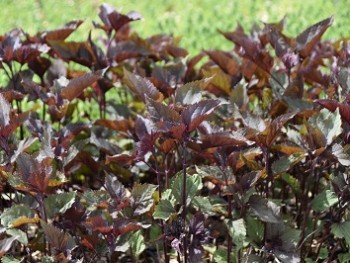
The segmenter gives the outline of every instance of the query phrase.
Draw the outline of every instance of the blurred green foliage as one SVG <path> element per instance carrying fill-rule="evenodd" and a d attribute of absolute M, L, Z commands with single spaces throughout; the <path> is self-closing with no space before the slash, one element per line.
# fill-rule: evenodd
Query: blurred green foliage
<path fill-rule="evenodd" d="M 85 19 L 86 23 L 70 38 L 74 40 L 86 40 L 89 31 L 93 28 L 91 21 L 99 22 L 98 13 L 99 5 L 105 2 L 124 12 L 135 10 L 142 14 L 144 20 L 133 23 L 135 30 L 144 37 L 159 33 L 167 33 L 182 37 L 182 46 L 190 50 L 192 54 L 204 49 L 215 48 L 228 49 L 233 45 L 225 40 L 221 35 L 217 33 L 217 29 L 226 31 L 233 30 L 239 21 L 247 31 L 256 23 L 261 26 L 264 22 L 275 22 L 281 19 L 286 15 L 286 30 L 287 34 L 295 36 L 307 27 L 327 17 L 334 15 L 335 19 L 334 25 L 328 31 L 325 36 L 326 39 L 335 39 L 350 36 L 350 0 L 292 0 L 268 1 L 256 0 L 245 1 L 233 0 L 222 0 L 218 1 L 208 0 L 114 0 L 107 1 L 99 0 L 0 0 L 0 35 L 15 27 L 21 27 L 26 31 L 33 34 L 41 30 L 53 29 L 73 19 Z"/>

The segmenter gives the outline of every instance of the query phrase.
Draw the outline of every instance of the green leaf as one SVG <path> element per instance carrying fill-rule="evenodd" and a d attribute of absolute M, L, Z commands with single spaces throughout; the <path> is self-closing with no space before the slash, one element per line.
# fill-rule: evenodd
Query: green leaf
<path fill-rule="evenodd" d="M 106 202 L 111 199 L 106 191 L 98 190 L 99 191 L 88 190 L 83 193 L 82 198 L 83 203 L 86 203 L 87 206 L 92 206 L 96 205 L 100 203 Z"/>
<path fill-rule="evenodd" d="M 349 247 L 350 245 L 350 222 L 348 221 L 345 222 L 337 223 L 332 224 L 331 228 L 331 232 L 337 237 L 340 238 L 344 238 Z"/>
<path fill-rule="evenodd" d="M 213 216 L 219 214 L 225 214 L 226 212 L 226 208 L 227 204 L 225 200 L 218 196 L 195 196 L 192 201 L 194 206 L 195 207 L 202 211 L 210 216 Z"/>
<path fill-rule="evenodd" d="M 283 173 L 281 176 L 281 179 L 287 183 L 292 188 L 294 192 L 299 193 L 300 191 L 300 183 L 296 178 L 291 175 L 287 173 Z"/>
<path fill-rule="evenodd" d="M 1 258 L 1 262 L 4 263 L 18 263 L 22 262 L 22 260 L 14 258 L 13 256 L 7 255 L 9 256 L 5 256 Z"/>
<path fill-rule="evenodd" d="M 338 254 L 338 259 L 340 263 L 346 263 L 350 262 L 350 253 L 341 253 L 343 254 Z"/>
<path fill-rule="evenodd" d="M 201 190 L 203 186 L 201 177 L 198 175 L 187 175 L 186 178 L 186 205 L 190 204 L 192 200 L 195 196 L 199 190 Z M 183 186 L 182 182 L 183 176 L 182 172 L 181 172 L 176 175 L 176 176 L 171 186 L 172 192 L 177 202 L 178 203 L 182 203 L 182 192 Z"/>
<path fill-rule="evenodd" d="M 133 234 L 130 239 L 130 244 L 132 251 L 132 253 L 138 257 L 146 248 L 146 246 L 144 242 L 144 238 L 141 232 L 141 230 L 139 230 L 134 233 Z"/>
<path fill-rule="evenodd" d="M 237 85 L 232 91 L 231 93 L 230 100 L 233 104 L 237 105 L 238 109 L 245 109 L 243 108 L 247 105 L 249 101 L 247 93 L 246 86 L 244 85 Z"/>
<path fill-rule="evenodd" d="M 34 218 L 35 214 L 33 210 L 26 206 L 22 205 L 13 205 L 12 207 L 5 209 L 3 213 L 0 215 L 1 225 L 5 226 L 6 227 L 11 227 L 12 223 L 16 220 L 22 217 L 30 218 Z"/>
<path fill-rule="evenodd" d="M 217 249 L 214 254 L 213 258 L 214 258 L 216 263 L 225 263 L 229 262 L 227 260 L 227 249 Z M 233 253 L 231 253 L 231 259 L 234 259 L 235 258 Z"/>
<path fill-rule="evenodd" d="M 63 214 L 64 213 L 70 208 L 71 208 L 75 201 L 76 193 L 77 192 L 66 192 L 62 193 L 50 195 L 48 198 L 46 198 L 44 203 L 46 212 L 48 217 L 51 218 L 55 216 L 59 213 Z"/>
<path fill-rule="evenodd" d="M 319 194 L 312 200 L 311 204 L 313 209 L 318 212 L 321 212 L 329 208 L 334 205 L 338 202 L 338 198 L 336 194 L 333 191 L 329 190 L 325 190 Z"/>
<path fill-rule="evenodd" d="M 134 201 L 133 199 L 134 211 L 134 216 L 143 214 L 147 212 L 151 209 L 152 206 L 154 201 L 153 198 L 153 194 L 157 187 L 156 185 L 146 184 L 137 184 L 133 189 L 132 194 Z"/>
<path fill-rule="evenodd" d="M 50 256 L 43 256 L 42 261 L 42 263 L 56 263 L 56 261 L 54 257 Z"/>
<path fill-rule="evenodd" d="M 280 174 L 280 173 L 288 171 L 290 168 L 302 160 L 305 156 L 305 154 L 300 153 L 296 153 L 288 156 L 285 156 L 272 163 L 272 171 L 276 174 Z"/>
<path fill-rule="evenodd" d="M 16 239 L 21 243 L 26 246 L 27 244 L 28 246 L 28 241 L 27 234 L 21 230 L 19 229 L 11 228 L 13 229 L 8 229 L 7 228 L 6 233 L 9 235 L 13 237 L 17 237 Z"/>
<path fill-rule="evenodd" d="M 159 219 L 168 220 L 170 216 L 174 213 L 176 213 L 176 211 L 172 204 L 169 200 L 160 200 L 159 204 L 156 206 L 155 211 L 153 214 L 154 219 Z"/>
<path fill-rule="evenodd" d="M 252 240 L 254 242 L 259 243 L 263 240 L 264 234 L 264 224 L 260 221 L 254 218 L 254 217 L 249 216 L 246 218 L 247 230 L 247 234 L 251 241 Z"/>
<path fill-rule="evenodd" d="M 341 124 L 342 125 L 341 117 L 339 111 L 338 107 L 334 112 L 332 112 L 326 109 L 321 110 L 319 115 L 315 118 L 315 122 L 317 126 L 324 135 L 326 140 L 326 145 L 330 145 L 337 136 L 341 134 L 342 130 Z"/>
<path fill-rule="evenodd" d="M 237 248 L 237 249 L 241 249 L 244 245 L 244 243 L 247 232 L 243 218 L 238 219 L 233 221 L 226 220 L 225 222 L 228 228 L 229 233 L 231 236 Z"/>
<path fill-rule="evenodd" d="M 350 71 L 348 67 L 341 67 L 338 76 L 338 81 L 343 90 L 344 93 L 347 95 L 350 89 Z"/>
<path fill-rule="evenodd" d="M 130 242 L 131 236 L 131 232 L 127 233 L 128 234 L 118 236 L 115 243 L 115 251 L 121 252 L 125 252 L 129 249 L 131 245 Z M 107 250 L 107 247 L 106 248 Z"/>

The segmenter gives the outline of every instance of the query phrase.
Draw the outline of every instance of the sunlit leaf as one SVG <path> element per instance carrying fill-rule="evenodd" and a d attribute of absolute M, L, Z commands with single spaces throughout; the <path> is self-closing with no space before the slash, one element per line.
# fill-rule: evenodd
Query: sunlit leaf
<path fill-rule="evenodd" d="M 322 109 L 319 115 L 314 119 L 317 126 L 324 135 L 325 136 L 327 145 L 330 145 L 337 136 L 341 134 L 342 130 L 342 126 L 341 117 L 339 113 L 339 110 L 335 110 L 335 112 L 334 113 L 328 110 L 324 109 Z"/>
<path fill-rule="evenodd" d="M 345 166 L 350 166 L 350 157 L 348 152 L 346 152 L 344 148 L 339 144 L 336 144 L 332 145 L 332 154 L 338 159 L 339 163 Z"/>
<path fill-rule="evenodd" d="M 26 233 L 19 229 L 11 228 L 6 230 L 6 234 L 7 234 L 13 237 L 17 237 L 15 238 L 21 243 L 26 246 L 28 245 L 28 238 Z"/>
<path fill-rule="evenodd" d="M 305 158 L 305 154 L 296 153 L 296 154 L 285 156 L 279 159 L 272 163 L 272 171 L 277 174 L 288 171 L 290 169 L 299 162 Z"/>
<path fill-rule="evenodd" d="M 53 194 L 51 195 L 46 198 L 44 203 L 46 212 L 48 217 L 51 218 L 57 215 L 58 213 L 63 214 L 69 209 L 71 208 L 75 201 L 76 196 L 76 192 L 65 192 L 67 193 L 63 193 Z"/>
<path fill-rule="evenodd" d="M 0 241 L 0 258 L 9 250 L 11 249 L 12 243 L 16 240 L 18 236 L 14 236 L 9 238 L 5 238 L 1 240 Z"/>
<path fill-rule="evenodd" d="M 310 53 L 313 47 L 318 43 L 322 36 L 329 26 L 331 26 L 333 22 L 333 16 L 332 16 L 317 23 L 308 28 L 298 35 L 296 39 L 297 45 L 297 49 L 303 57 L 310 55 Z"/>
<path fill-rule="evenodd" d="M 197 192 L 201 190 L 203 186 L 201 176 L 197 175 L 193 175 L 191 176 L 187 176 L 186 179 L 186 203 L 189 204 L 197 193 Z M 175 178 L 171 186 L 172 192 L 174 196 L 178 203 L 182 203 L 182 193 L 183 189 L 182 178 L 183 174 L 182 173 L 178 173 Z"/>
<path fill-rule="evenodd" d="M 47 41 L 58 40 L 64 40 L 81 25 L 84 21 L 82 20 L 78 20 L 76 21 L 72 21 L 68 23 L 67 23 L 62 27 L 54 30 L 48 31 L 43 32 L 42 35 Z"/>
<path fill-rule="evenodd" d="M 133 200 L 134 198 L 133 205 L 135 210 L 134 211 L 134 215 L 140 215 L 145 213 L 149 211 L 154 203 L 153 196 L 154 191 L 157 189 L 157 186 L 149 184 L 137 184 L 133 189 L 132 194 Z"/>
<path fill-rule="evenodd" d="M 2 128 L 8 125 L 10 120 L 10 115 L 9 117 L 10 111 L 10 105 L 7 100 L 5 100 L 1 93 L 0 96 L 0 127 L 2 127 Z"/>
<path fill-rule="evenodd" d="M 187 83 L 176 89 L 175 97 L 175 101 L 176 103 L 180 103 L 182 105 L 187 105 L 196 103 L 200 101 L 202 97 L 202 91 L 208 84 L 210 80 L 209 78 L 201 80 Z"/>
<path fill-rule="evenodd" d="M 95 72 L 91 73 L 87 73 L 81 76 L 71 79 L 66 86 L 62 88 L 61 92 L 61 96 L 66 99 L 71 100 L 81 95 L 84 90 L 104 75 L 106 69 L 102 69 L 104 70 L 99 70 Z"/>
<path fill-rule="evenodd" d="M 132 251 L 136 256 L 139 256 L 146 248 L 144 237 L 142 234 L 141 230 L 138 230 L 131 235 L 130 240 L 129 240 Z"/>
<path fill-rule="evenodd" d="M 127 194 L 127 193 L 125 188 L 122 183 L 120 183 L 116 177 L 112 177 L 109 173 L 106 177 L 106 188 L 111 197 L 120 201 L 125 199 Z"/>
<path fill-rule="evenodd" d="M 35 215 L 34 211 L 27 206 L 23 205 L 14 205 L 9 208 L 6 208 L 0 216 L 1 224 L 2 225 L 8 227 L 12 227 L 12 225 L 16 220 L 27 219 L 35 219 Z"/>
<path fill-rule="evenodd" d="M 340 238 L 344 238 L 349 247 L 350 245 L 350 222 L 348 221 L 344 221 L 346 222 L 337 223 L 333 223 L 331 227 L 331 231 L 336 237 Z"/>
<path fill-rule="evenodd" d="M 162 101 L 163 97 L 163 96 L 151 82 L 145 78 L 142 77 L 138 75 L 132 73 L 126 70 L 124 70 L 124 79 L 126 84 L 137 97 L 144 102 L 146 102 L 146 99 L 149 98 L 155 101 Z"/>
<path fill-rule="evenodd" d="M 329 190 L 325 190 L 316 196 L 311 202 L 312 207 L 315 211 L 320 212 L 321 212 L 331 207 L 337 203 L 339 201 L 337 196 L 333 191 Z"/>
<path fill-rule="evenodd" d="M 231 236 L 233 241 L 237 247 L 238 248 L 242 248 L 246 237 L 247 232 L 245 224 L 243 218 L 238 219 L 233 221 L 226 220 L 225 222 L 228 228 L 229 233 Z"/>
<path fill-rule="evenodd" d="M 155 219 L 159 219 L 168 220 L 172 214 L 176 212 L 172 204 L 169 200 L 160 200 L 159 204 L 157 205 L 153 214 L 153 218 Z"/>

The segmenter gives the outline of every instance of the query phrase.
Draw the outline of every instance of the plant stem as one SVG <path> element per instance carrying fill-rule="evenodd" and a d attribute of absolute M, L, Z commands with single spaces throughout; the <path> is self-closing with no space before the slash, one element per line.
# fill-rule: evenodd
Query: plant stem
<path fill-rule="evenodd" d="M 233 243 L 232 242 L 232 238 L 228 230 L 227 235 L 227 262 L 231 262 L 231 255 Z M 225 180 L 226 186 L 227 188 L 229 185 L 229 180 L 228 176 L 226 172 L 226 163 L 224 160 L 224 158 L 219 158 L 223 160 L 221 161 L 220 162 L 220 169 L 222 173 Z M 228 195 L 227 197 L 228 207 L 228 219 L 231 220 L 232 218 L 232 195 Z"/>
<path fill-rule="evenodd" d="M 273 183 L 273 177 L 270 160 L 270 153 L 269 149 L 264 147 L 262 150 L 263 150 L 263 152 L 267 177 L 265 181 L 265 190 L 266 198 L 269 198 L 269 182 Z"/>
<path fill-rule="evenodd" d="M 187 199 L 186 192 L 186 183 L 187 179 L 186 172 L 186 147 L 186 141 L 184 140 L 182 144 L 183 151 L 182 160 L 183 177 L 182 184 L 182 205 L 183 209 L 182 214 L 182 218 L 184 226 L 185 231 L 183 241 L 183 245 L 184 263 L 187 263 L 187 244 L 186 225 L 186 215 L 187 211 L 186 206 Z"/>
<path fill-rule="evenodd" d="M 228 230 L 227 237 L 227 262 L 231 262 L 231 255 L 233 243 L 232 242 L 232 238 Z M 232 218 L 232 196 L 230 195 L 228 195 L 228 219 L 231 220 Z"/>
<path fill-rule="evenodd" d="M 156 153 L 154 148 L 153 147 L 152 154 L 155 161 L 155 170 L 157 177 L 158 190 L 159 200 L 161 199 L 162 193 L 162 188 L 161 175 L 159 169 L 159 165 L 158 165 Z M 167 249 L 167 245 L 164 228 L 164 224 L 165 224 L 164 220 L 160 220 L 162 234 L 163 236 L 163 242 L 165 262 L 168 263 L 170 259 L 169 258 Z"/>

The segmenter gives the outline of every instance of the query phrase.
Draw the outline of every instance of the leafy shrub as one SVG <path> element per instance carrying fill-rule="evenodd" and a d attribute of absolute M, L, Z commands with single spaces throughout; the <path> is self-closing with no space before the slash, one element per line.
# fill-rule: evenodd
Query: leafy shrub
<path fill-rule="evenodd" d="M 104 38 L 93 40 L 90 33 L 86 42 L 70 42 L 65 39 L 81 25 L 83 21 L 72 21 L 61 28 L 32 36 L 17 28 L 1 37 L 1 72 L 8 78 L 0 93 L 1 223 L 0 255 L 4 262 L 89 262 L 96 260 L 111 262 L 169 262 L 173 257 L 182 262 L 283 262 L 348 261 L 350 240 L 349 201 L 349 137 L 350 107 L 348 102 L 350 46 L 345 39 L 333 43 L 320 41 L 322 35 L 332 23 L 332 18 L 326 19 L 307 29 L 294 39 L 283 34 L 283 22 L 265 25 L 246 34 L 239 25 L 234 32 L 220 32 L 224 37 L 234 43 L 233 51 L 207 50 L 190 58 L 186 50 L 178 46 L 178 39 L 159 34 L 145 39 L 131 30 L 130 23 L 141 18 L 138 13 L 120 14 L 112 6 L 102 5 L 99 14 L 102 24 L 94 23 L 96 30 L 103 30 Z"/>

